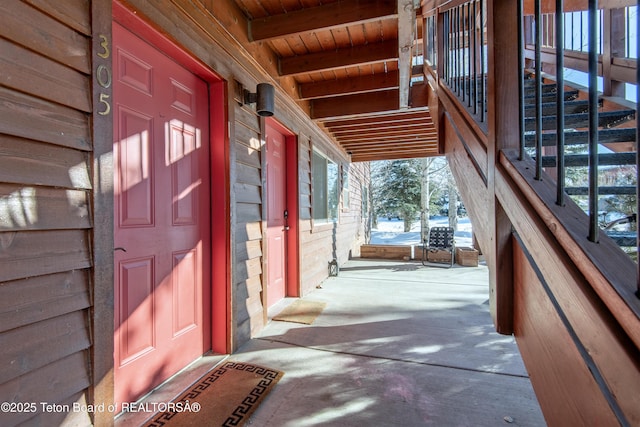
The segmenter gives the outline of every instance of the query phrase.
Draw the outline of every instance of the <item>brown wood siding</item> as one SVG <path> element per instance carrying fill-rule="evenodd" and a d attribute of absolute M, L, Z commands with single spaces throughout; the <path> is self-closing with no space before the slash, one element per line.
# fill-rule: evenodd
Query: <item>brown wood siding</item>
<path fill-rule="evenodd" d="M 235 213 L 232 229 L 241 231 L 235 233 L 233 260 L 233 292 L 232 301 L 234 336 L 234 347 L 239 346 L 245 341 L 259 332 L 264 327 L 262 296 L 262 187 L 261 130 L 259 117 L 251 109 L 238 106 L 235 102 L 230 105 L 234 110 L 234 131 L 232 149 L 232 209 Z"/>
<path fill-rule="evenodd" d="M 89 383 L 90 314 L 91 220 L 90 208 L 92 185 L 89 163 L 92 146 L 90 120 L 91 105 L 90 76 L 91 51 L 89 2 L 78 0 L 59 1 L 3 2 L 0 8 L 4 23 L 0 28 L 0 155 L 0 340 L 3 350 L 0 356 L 0 394 L 6 402 L 38 402 L 35 413 L 2 414 L 2 424 L 8 426 L 23 422 L 38 423 L 38 419 L 52 422 L 51 414 L 44 414 L 40 402 L 63 404 L 87 399 Z M 88 422 L 86 414 L 76 414 L 75 419 L 84 424 Z"/>
<path fill-rule="evenodd" d="M 620 332 L 619 328 L 604 311 L 592 293 L 582 288 L 581 281 L 562 280 L 562 289 L 557 285 L 560 281 L 558 276 L 571 277 L 570 271 L 556 273 L 542 282 L 531 263 L 522 247 L 514 243 L 515 327 L 516 339 L 548 425 L 617 425 L 621 422 L 614 413 L 614 408 L 618 409 L 629 425 L 638 425 L 640 421 L 638 402 L 640 398 L 640 381 L 638 369 L 640 354 Z M 598 377 L 604 379 L 599 384 Z"/>
<path fill-rule="evenodd" d="M 446 142 L 447 157 L 459 191 L 473 225 L 473 230 L 484 254 L 487 255 L 491 254 L 491 240 L 492 230 L 487 221 L 489 214 L 489 199 L 490 195 L 489 190 L 483 182 L 483 178 L 472 162 L 472 157 L 468 155 L 455 129 L 454 125 L 448 116 L 444 119 L 443 131 Z M 481 144 L 470 139 L 466 144 Z"/>
<path fill-rule="evenodd" d="M 344 195 L 342 191 L 343 187 L 341 178 L 341 201 L 338 213 L 338 221 L 334 223 L 314 223 L 311 217 L 311 144 L 307 141 L 301 141 L 299 170 L 300 182 L 300 255 L 303 278 L 301 285 L 302 296 L 311 292 L 329 275 L 328 263 L 335 258 L 340 266 L 351 256 L 360 256 L 360 246 L 368 242 L 366 237 L 365 226 L 367 219 L 362 217 L 362 185 L 369 186 L 369 162 L 349 163 L 346 156 L 332 151 L 326 142 L 314 139 L 313 144 L 323 150 L 330 153 L 330 159 L 340 165 L 348 165 L 349 171 L 349 207 L 344 206 Z"/>
<path fill-rule="evenodd" d="M 0 4 L 3 21 L 0 31 L 0 118 L 0 281 L 0 341 L 5 349 L 0 362 L 9 367 L 0 378 L 0 394 L 12 401 L 69 404 L 74 402 L 111 403 L 113 398 L 112 356 L 113 322 L 108 313 L 113 294 L 111 280 L 112 222 L 107 215 L 92 213 L 92 203 L 109 209 L 110 180 L 110 134 L 105 145 L 97 132 L 108 135 L 110 117 L 97 116 L 91 105 L 98 100 L 98 89 L 94 92 L 92 49 L 105 53 L 97 34 L 106 36 L 110 15 L 107 1 L 65 0 L 57 1 L 27 0 Z M 228 82 L 229 148 L 230 235 L 231 351 L 237 348 L 263 328 L 265 309 L 261 300 L 264 284 L 263 201 L 264 190 L 261 147 L 261 122 L 250 106 L 240 106 L 234 98 L 234 80 L 241 81 L 248 89 L 269 78 L 261 67 L 274 72 L 276 62 L 267 49 L 256 45 L 245 50 L 238 42 L 245 42 L 239 27 L 228 28 L 233 37 L 209 13 L 220 16 L 220 2 L 152 2 L 132 0 L 125 4 Z M 327 262 L 335 255 L 316 250 L 331 247 L 335 234 L 311 228 L 310 140 L 330 150 L 334 161 L 344 164 L 348 159 L 306 115 L 300 106 L 278 95 L 275 116 L 299 138 L 300 232 L 300 268 L 303 293 L 311 290 L 328 276 Z M 369 184 L 366 165 L 350 168 L 350 207 L 342 209 L 336 231 L 338 259 L 342 262 L 360 246 L 352 244 L 355 238 L 362 240 L 364 220 L 359 212 L 361 182 Z M 9 419 L 8 426 L 23 422 L 61 424 L 66 416 L 23 413 Z M 83 425 L 91 423 L 86 414 L 74 414 L 65 421 Z M 109 424 L 112 414 L 95 414 L 101 424 Z M 277 91 L 293 90 L 284 77 Z M 94 157 L 94 137 L 101 142 L 99 151 Z M 100 288 L 90 289 L 93 280 L 99 280 Z M 99 264 L 97 273 L 90 269 L 95 263 Z M 91 27 L 92 17 L 100 32 Z M 100 308 L 91 307 L 93 297 Z M 92 341 L 99 343 L 99 348 L 91 348 Z M 105 243 L 95 242 L 96 234 Z"/>
<path fill-rule="evenodd" d="M 597 425 L 618 425 L 614 418 L 608 418 L 614 410 L 624 418 L 629 425 L 637 425 L 640 421 L 640 352 L 627 333 L 592 287 L 587 278 L 580 273 L 560 244 L 552 235 L 552 229 L 560 226 L 548 222 L 536 214 L 537 210 L 519 191 L 517 186 L 501 173 L 496 173 L 496 193 L 519 239 L 513 250 L 514 322 L 514 333 L 544 413 L 550 425 L 562 425 L 572 420 L 584 420 L 584 424 L 591 424 L 593 419 Z"/>

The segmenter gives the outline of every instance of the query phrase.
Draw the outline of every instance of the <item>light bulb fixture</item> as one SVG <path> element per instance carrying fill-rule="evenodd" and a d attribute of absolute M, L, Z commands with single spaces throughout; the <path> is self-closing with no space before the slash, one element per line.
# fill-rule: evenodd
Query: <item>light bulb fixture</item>
<path fill-rule="evenodd" d="M 243 92 L 244 104 L 256 104 L 256 111 L 258 115 L 266 117 L 273 116 L 274 114 L 275 93 L 275 89 L 273 85 L 266 83 L 259 83 L 256 88 L 256 92 L 252 93 L 248 90 L 244 89 Z"/>

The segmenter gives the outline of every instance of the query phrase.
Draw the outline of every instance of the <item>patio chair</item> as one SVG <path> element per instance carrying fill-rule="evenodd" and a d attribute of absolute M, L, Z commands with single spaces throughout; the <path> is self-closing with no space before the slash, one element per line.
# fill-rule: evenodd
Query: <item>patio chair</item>
<path fill-rule="evenodd" d="M 454 231 L 453 227 L 432 227 L 429 231 L 429 237 L 423 241 L 422 264 L 426 266 L 426 262 L 431 263 L 435 263 L 448 264 L 447 269 L 453 266 L 455 258 L 455 246 Z"/>

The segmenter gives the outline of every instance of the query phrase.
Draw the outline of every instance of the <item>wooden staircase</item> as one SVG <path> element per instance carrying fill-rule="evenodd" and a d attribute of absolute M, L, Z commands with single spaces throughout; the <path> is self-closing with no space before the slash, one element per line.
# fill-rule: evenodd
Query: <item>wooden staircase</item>
<path fill-rule="evenodd" d="M 615 175 L 636 166 L 636 153 L 629 148 L 635 147 L 636 128 L 630 124 L 636 119 L 636 111 L 610 102 L 606 102 L 607 108 L 603 111 L 605 101 L 599 98 L 598 137 L 601 149 L 598 154 L 599 174 Z M 564 109 L 565 119 L 564 138 L 565 148 L 564 161 L 567 172 L 589 167 L 588 144 L 589 108 L 586 92 L 566 86 L 564 93 Z M 542 83 L 542 127 L 543 131 L 541 141 L 543 149 L 542 167 L 552 171 L 557 165 L 556 145 L 557 131 L 556 83 Z M 525 81 L 524 111 L 525 119 L 525 146 L 529 154 L 535 159 L 536 130 L 535 80 L 528 75 Z M 636 182 L 619 182 L 615 179 L 613 183 L 601 184 L 598 189 L 599 200 L 608 199 L 615 203 L 615 198 L 622 196 L 636 196 Z M 605 215 L 600 222 L 604 231 L 622 247 L 636 247 L 636 231 L 617 231 Z M 564 191 L 581 206 L 585 204 L 580 202 L 590 193 L 586 181 L 568 183 Z M 623 212 L 621 207 L 619 213 L 625 215 L 627 222 L 636 222 L 636 212 Z"/>

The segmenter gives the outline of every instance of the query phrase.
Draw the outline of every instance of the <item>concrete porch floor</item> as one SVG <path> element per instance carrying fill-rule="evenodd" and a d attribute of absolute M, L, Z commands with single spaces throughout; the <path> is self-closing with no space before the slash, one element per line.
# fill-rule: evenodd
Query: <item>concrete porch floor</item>
<path fill-rule="evenodd" d="M 350 261 L 341 267 L 339 276 L 329 278 L 305 299 L 327 302 L 326 308 L 311 326 L 272 320 L 260 335 L 240 348 L 230 359 L 258 364 L 284 371 L 285 375 L 249 420 L 249 425 L 283 427 L 328 426 L 544 426 L 545 422 L 513 337 L 495 334 L 489 311 L 488 271 L 486 266 L 442 268 L 426 267 L 417 262 L 358 260 Z M 271 308 L 270 317 L 278 313 L 292 299 L 287 299 Z"/>
<path fill-rule="evenodd" d="M 488 271 L 486 266 L 442 268 L 423 266 L 418 262 L 355 259 L 341 265 L 339 277 L 330 277 L 303 299 L 327 302 L 326 308 L 311 326 L 271 320 L 262 333 L 229 356 L 206 356 L 197 361 L 147 397 L 147 401 L 168 402 L 217 364 L 226 359 L 253 363 L 284 371 L 284 376 L 248 421 L 248 425 L 261 427 L 364 426 L 370 427 L 397 426 L 544 426 L 545 422 L 513 337 L 495 334 L 489 311 Z M 128 413 L 116 418 L 116 427 L 139 426 L 150 414 Z M 270 319 L 295 299 L 287 298 L 268 310 Z"/>

